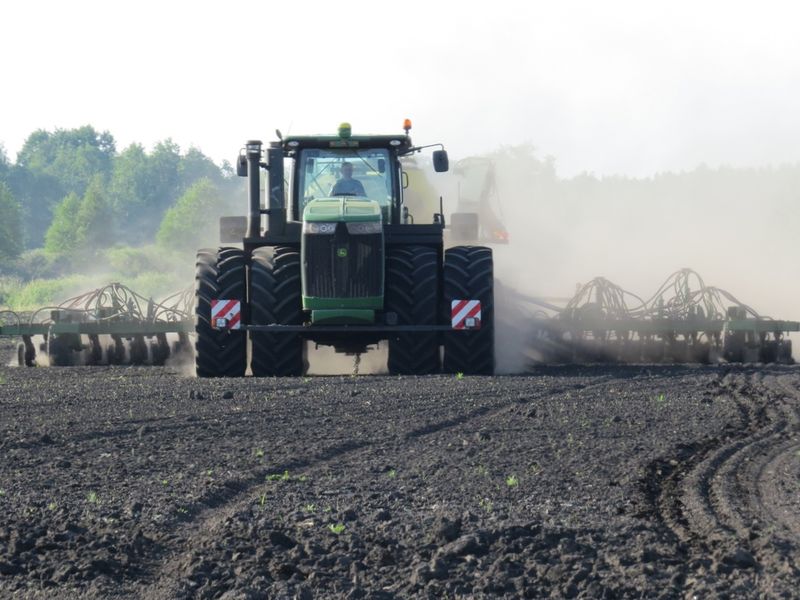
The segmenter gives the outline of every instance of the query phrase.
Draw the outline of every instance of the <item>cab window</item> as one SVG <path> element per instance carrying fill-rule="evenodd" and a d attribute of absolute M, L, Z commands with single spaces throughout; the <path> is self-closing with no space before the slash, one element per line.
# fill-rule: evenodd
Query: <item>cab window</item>
<path fill-rule="evenodd" d="M 384 214 L 384 220 L 388 223 L 392 202 L 392 183 L 389 154 L 386 149 L 302 149 L 298 158 L 299 217 L 306 206 L 313 199 L 347 196 L 366 198 L 380 203 Z"/>

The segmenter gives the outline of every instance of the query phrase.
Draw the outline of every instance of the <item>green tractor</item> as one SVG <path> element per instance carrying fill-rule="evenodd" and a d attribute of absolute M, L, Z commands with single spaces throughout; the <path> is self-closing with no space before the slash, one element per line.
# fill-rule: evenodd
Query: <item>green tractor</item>
<path fill-rule="evenodd" d="M 341 124 L 337 135 L 295 136 L 282 138 L 264 147 L 260 141 L 248 141 L 237 162 L 237 174 L 248 177 L 249 216 L 221 218 L 222 243 L 240 242 L 241 246 L 199 250 L 196 265 L 196 373 L 202 377 L 243 377 L 249 364 L 252 376 L 299 376 L 307 370 L 307 342 L 331 346 L 338 352 L 355 355 L 388 340 L 388 371 L 392 374 L 427 374 L 436 373 L 493 374 L 495 365 L 494 332 L 493 261 L 491 249 L 474 245 L 443 249 L 444 216 L 441 205 L 429 224 L 413 223 L 403 205 L 403 191 L 409 181 L 401 167 L 400 158 L 438 145 L 432 156 L 435 172 L 448 171 L 448 156 L 440 144 L 414 147 L 409 136 L 410 122 L 406 121 L 403 135 L 353 135 L 348 124 Z M 264 203 L 261 198 L 261 170 L 266 171 Z"/>

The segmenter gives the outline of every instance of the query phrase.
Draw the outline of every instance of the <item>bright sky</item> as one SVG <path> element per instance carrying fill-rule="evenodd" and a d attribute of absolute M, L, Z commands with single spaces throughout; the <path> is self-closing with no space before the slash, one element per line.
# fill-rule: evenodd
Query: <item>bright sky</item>
<path fill-rule="evenodd" d="M 194 144 L 217 161 L 234 158 L 246 138 L 272 139 L 276 128 L 296 134 L 334 131 L 340 121 L 349 120 L 357 132 L 399 131 L 404 117 L 412 118 L 416 143 L 444 142 L 454 157 L 484 152 L 505 144 L 533 143 L 542 155 L 554 155 L 560 175 L 580 173 L 646 175 L 665 170 L 691 169 L 698 164 L 743 166 L 800 161 L 800 6 L 793 2 L 602 1 L 380 1 L 218 2 L 172 0 L 124 2 L 76 0 L 8 1 L 0 8 L 0 140 L 12 160 L 31 131 L 91 124 L 114 134 L 120 149 L 137 140 L 147 146 L 170 136 L 184 148 Z"/>

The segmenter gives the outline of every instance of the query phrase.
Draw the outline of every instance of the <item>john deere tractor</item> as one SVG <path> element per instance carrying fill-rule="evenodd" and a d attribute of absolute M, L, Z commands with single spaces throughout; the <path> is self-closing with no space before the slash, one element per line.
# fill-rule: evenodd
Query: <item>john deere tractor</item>
<path fill-rule="evenodd" d="M 443 247 L 444 216 L 441 205 L 428 224 L 411 223 L 402 201 L 408 180 L 398 159 L 431 147 L 435 172 L 448 171 L 448 156 L 441 144 L 414 146 L 409 136 L 410 122 L 406 121 L 403 134 L 355 135 L 348 124 L 342 124 L 335 135 L 281 137 L 265 147 L 260 141 L 248 141 L 237 160 L 237 174 L 248 177 L 249 205 L 248 217 L 223 217 L 221 224 L 222 243 L 241 242 L 241 246 L 199 250 L 196 265 L 196 372 L 201 377 L 244 376 L 249 366 L 253 376 L 301 376 L 307 368 L 307 342 L 332 346 L 338 352 L 357 355 L 382 342 L 388 342 L 388 371 L 393 374 L 428 374 L 442 372 L 491 375 L 494 369 L 493 259 L 490 248 L 471 246 Z M 261 172 L 266 172 L 264 202 L 261 196 Z"/>

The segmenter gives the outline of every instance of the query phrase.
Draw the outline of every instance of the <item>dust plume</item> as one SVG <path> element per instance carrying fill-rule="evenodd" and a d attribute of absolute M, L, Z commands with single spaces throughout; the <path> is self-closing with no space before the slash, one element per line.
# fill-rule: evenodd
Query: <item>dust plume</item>
<path fill-rule="evenodd" d="M 701 166 L 690 172 L 664 173 L 645 178 L 578 176 L 563 180 L 556 175 L 554 160 L 539 160 L 531 146 L 501 149 L 492 155 L 496 168 L 497 190 L 511 244 L 495 247 L 495 273 L 497 281 L 498 369 L 505 372 L 517 370 L 524 348 L 524 313 L 513 297 L 519 293 L 557 300 L 572 297 L 578 285 L 600 275 L 641 296 L 650 296 L 672 272 L 687 266 L 699 272 L 707 284 L 724 288 L 763 316 L 800 321 L 800 282 L 796 276 L 796 233 L 799 227 L 800 165 L 760 168 L 710 168 Z"/>

